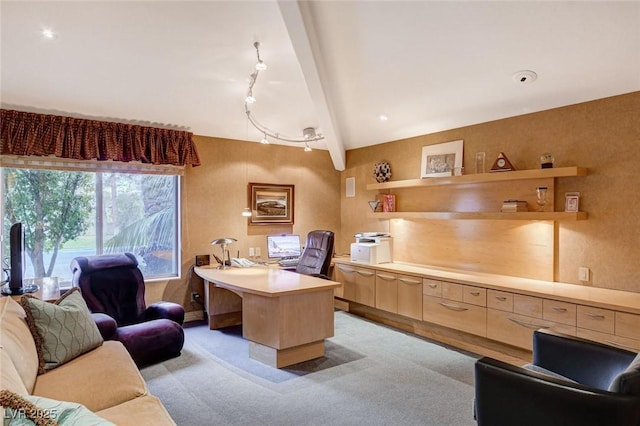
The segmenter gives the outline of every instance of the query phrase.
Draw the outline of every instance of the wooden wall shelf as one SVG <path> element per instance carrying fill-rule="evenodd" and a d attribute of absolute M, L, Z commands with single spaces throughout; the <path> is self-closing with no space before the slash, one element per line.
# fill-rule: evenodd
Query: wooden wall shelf
<path fill-rule="evenodd" d="M 512 213 L 492 212 L 400 212 L 374 213 L 370 212 L 366 214 L 368 218 L 383 219 L 412 219 L 435 220 L 536 220 L 571 221 L 586 220 L 588 216 L 586 212 L 516 212 Z"/>
<path fill-rule="evenodd" d="M 415 188 L 448 185 L 455 185 L 472 184 L 532 179 L 566 177 L 585 176 L 589 173 L 586 167 L 571 166 L 558 168 L 525 170 L 463 175 L 464 176 L 453 176 L 403 180 L 369 184 L 365 185 L 367 190 L 382 190 L 398 188 Z"/>

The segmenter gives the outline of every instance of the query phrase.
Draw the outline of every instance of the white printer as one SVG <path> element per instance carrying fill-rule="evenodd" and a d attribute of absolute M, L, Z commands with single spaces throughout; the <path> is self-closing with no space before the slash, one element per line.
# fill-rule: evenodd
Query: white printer
<path fill-rule="evenodd" d="M 355 234 L 356 242 L 351 244 L 350 250 L 351 260 L 353 262 L 367 264 L 371 264 L 388 263 L 392 262 L 392 240 L 389 234 L 374 232 L 367 232 Z"/>

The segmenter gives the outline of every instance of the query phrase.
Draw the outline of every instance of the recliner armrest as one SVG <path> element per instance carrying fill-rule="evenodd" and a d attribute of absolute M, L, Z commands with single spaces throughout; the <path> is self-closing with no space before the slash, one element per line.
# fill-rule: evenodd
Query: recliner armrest
<path fill-rule="evenodd" d="M 183 324 L 185 312 L 183 307 L 176 303 L 163 301 L 154 303 L 148 306 L 145 312 L 145 320 L 164 319 L 169 319 L 181 325 Z"/>
<path fill-rule="evenodd" d="M 592 341 L 547 330 L 536 330 L 533 336 L 533 364 L 567 377 L 579 383 L 607 391 L 609 385 L 615 376 L 626 369 L 633 360 L 636 354 L 625 350 Z"/>
<path fill-rule="evenodd" d="M 106 314 L 102 313 L 90 313 L 95 322 L 98 328 L 100 333 L 104 340 L 116 340 L 117 332 L 117 322 L 113 318 Z"/>
<path fill-rule="evenodd" d="M 486 357 L 476 361 L 475 371 L 476 420 L 479 426 L 493 426 L 510 425 L 528 426 L 579 425 L 583 426 L 598 425 L 640 425 L 640 398 L 617 394 L 592 388 L 588 386 L 554 378 Z"/>

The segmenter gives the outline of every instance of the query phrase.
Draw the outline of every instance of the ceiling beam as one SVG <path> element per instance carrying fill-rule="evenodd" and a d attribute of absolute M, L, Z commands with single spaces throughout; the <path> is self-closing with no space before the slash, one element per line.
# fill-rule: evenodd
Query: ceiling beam
<path fill-rule="evenodd" d="M 346 167 L 346 156 L 345 149 L 336 124 L 335 115 L 331 106 L 331 97 L 328 92 L 326 73 L 318 45 L 316 32 L 308 10 L 308 5 L 303 2 L 287 0 L 279 0 L 278 5 L 299 63 L 301 67 L 309 93 L 317 112 L 321 132 L 325 137 L 325 142 L 336 170 L 343 171 Z"/>

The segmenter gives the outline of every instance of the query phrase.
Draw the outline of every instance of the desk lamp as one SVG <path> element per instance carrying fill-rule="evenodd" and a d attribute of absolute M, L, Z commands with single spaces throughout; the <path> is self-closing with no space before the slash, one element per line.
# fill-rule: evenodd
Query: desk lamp
<path fill-rule="evenodd" d="M 220 268 L 222 269 L 226 269 L 225 254 L 227 251 L 227 246 L 232 243 L 237 241 L 236 239 L 227 237 L 222 237 L 224 238 L 219 238 L 214 240 L 209 244 L 214 245 L 219 245 L 221 246 L 222 254 L 222 263 Z"/>

